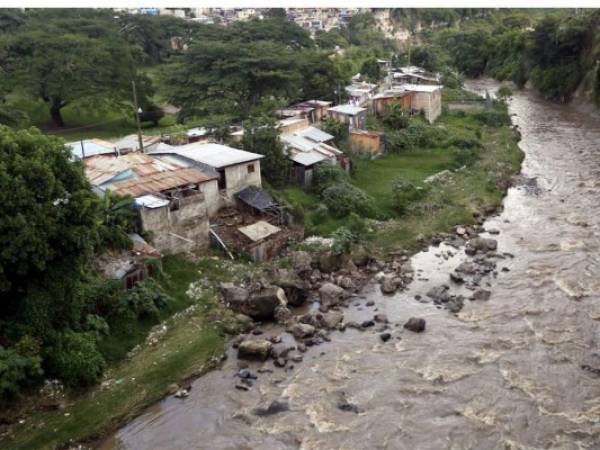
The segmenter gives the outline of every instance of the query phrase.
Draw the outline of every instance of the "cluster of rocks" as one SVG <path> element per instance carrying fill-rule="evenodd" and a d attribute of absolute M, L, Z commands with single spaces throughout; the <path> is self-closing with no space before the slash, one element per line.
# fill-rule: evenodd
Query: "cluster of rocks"
<path fill-rule="evenodd" d="M 396 253 L 392 254 L 393 259 L 389 262 L 378 261 L 374 261 L 369 265 L 369 270 L 375 273 L 374 279 L 379 282 L 381 293 L 388 295 L 392 295 L 400 289 L 402 289 L 414 279 L 414 271 L 408 262 L 409 258 L 407 252 L 403 250 Z"/>
<path fill-rule="evenodd" d="M 240 369 L 236 375 L 237 381 L 235 388 L 242 390 L 247 390 L 252 387 L 259 373 L 273 372 L 267 365 L 263 365 L 256 373 L 251 371 L 248 364 L 242 361 L 265 362 L 270 359 L 274 367 L 289 370 L 294 369 L 294 364 L 302 362 L 304 353 L 310 347 L 319 345 L 330 340 L 329 334 L 334 330 L 343 331 L 350 328 L 362 331 L 371 330 L 377 334 L 382 342 L 387 342 L 392 338 L 393 331 L 387 316 L 382 313 L 375 313 L 371 319 L 365 320 L 360 323 L 353 321 L 344 321 L 344 314 L 336 308 L 324 313 L 320 312 L 308 313 L 294 318 L 288 325 L 286 331 L 290 336 L 273 335 L 265 338 L 254 332 L 237 336 L 233 343 L 233 347 L 237 350 L 238 364 Z M 412 317 L 403 325 L 404 329 L 417 333 L 424 332 L 426 325 L 425 319 Z M 402 338 L 397 334 L 396 339 Z"/>
<path fill-rule="evenodd" d="M 491 291 L 485 288 L 490 286 L 490 281 L 485 281 L 488 276 L 496 277 L 498 273 L 497 269 L 498 261 L 508 257 L 512 258 L 513 254 L 496 252 L 498 245 L 497 240 L 479 236 L 479 232 L 486 232 L 492 235 L 500 234 L 497 229 L 485 229 L 479 225 L 472 227 L 465 227 L 459 226 L 455 228 L 455 234 L 437 235 L 434 241 L 443 242 L 457 248 L 464 245 L 464 251 L 468 255 L 473 257 L 469 260 L 465 261 L 460 264 L 449 274 L 450 284 L 444 284 L 431 288 L 426 294 L 435 304 L 444 305 L 453 313 L 459 312 L 464 305 L 465 296 L 460 294 L 451 294 L 451 285 L 461 285 L 472 292 L 468 299 L 474 301 L 487 301 L 491 295 Z M 438 255 L 447 258 L 453 254 Z M 501 271 L 508 271 L 508 267 L 503 267 Z"/>

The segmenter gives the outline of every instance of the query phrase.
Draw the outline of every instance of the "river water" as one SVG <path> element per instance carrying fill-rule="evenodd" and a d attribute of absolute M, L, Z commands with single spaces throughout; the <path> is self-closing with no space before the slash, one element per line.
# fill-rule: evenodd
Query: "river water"
<path fill-rule="evenodd" d="M 597 213 L 600 202 L 600 120 L 571 106 L 551 105 L 527 91 L 516 92 L 510 108 L 522 133 L 521 146 L 525 153 L 521 182 L 508 191 L 502 214 L 489 219 L 484 226 L 498 229 L 498 251 L 514 253 L 515 257 L 498 260 L 498 274 L 487 279 L 493 293 L 489 301 L 468 301 L 457 316 L 413 297 L 424 293 L 433 285 L 448 281 L 448 273 L 467 257 L 462 252 L 447 248 L 431 248 L 412 257 L 412 264 L 418 276 L 408 289 L 393 296 L 382 296 L 373 283 L 345 314 L 345 320 L 371 318 L 374 309 L 389 316 L 393 338 L 384 344 L 375 332 L 333 332 L 331 342 L 310 349 L 292 370 L 274 369 L 273 374 L 261 374 L 248 393 L 234 389 L 237 360 L 233 354 L 221 368 L 195 381 L 188 399 L 166 398 L 99 445 L 101 449 L 419 449 L 600 449 L 600 375 L 581 366 L 600 367 L 600 220 Z M 290 410 L 264 417 L 254 415 L 254 409 L 275 400 L 286 402 Z M 401 327 L 409 316 L 424 317 L 427 322 L 426 332 L 415 334 Z M 340 400 L 357 406 L 357 412 L 339 409 Z M 493 88 L 490 83 L 472 83 L 472 89 Z M 454 256 L 439 257 L 450 249 Z M 369 299 L 376 303 L 371 307 L 364 305 Z"/>

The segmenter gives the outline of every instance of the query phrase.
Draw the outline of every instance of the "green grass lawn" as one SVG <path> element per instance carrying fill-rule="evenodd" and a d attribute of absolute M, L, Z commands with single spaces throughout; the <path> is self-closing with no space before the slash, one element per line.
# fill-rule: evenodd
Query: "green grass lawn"
<path fill-rule="evenodd" d="M 169 385 L 198 375 L 212 367 L 224 352 L 224 329 L 235 327 L 232 311 L 222 309 L 212 288 L 203 289 L 191 298 L 188 294 L 190 283 L 205 278 L 214 281 L 235 279 L 252 271 L 246 264 L 236 264 L 206 256 L 193 263 L 179 257 L 164 257 L 164 276 L 161 280 L 161 285 L 172 299 L 171 305 L 162 315 L 171 317 L 165 320 L 166 331 L 153 346 L 144 341 L 151 324 L 129 324 L 133 330 L 130 334 L 122 335 L 121 350 L 129 349 L 139 342 L 139 347 L 127 358 L 118 363 L 113 363 L 103 378 L 105 386 L 99 386 L 83 391 L 67 391 L 65 410 L 35 411 L 26 415 L 24 424 L 16 424 L 0 437 L 0 449 L 50 449 L 62 447 L 70 441 L 88 441 L 99 437 L 138 414 L 147 406 L 163 398 Z"/>
<path fill-rule="evenodd" d="M 400 154 L 391 154 L 372 160 L 364 160 L 359 163 L 353 180 L 354 184 L 362 189 L 375 200 L 377 208 L 384 213 L 394 214 L 391 193 L 392 182 L 399 176 L 421 185 L 424 179 L 433 174 L 452 167 L 453 161 L 452 155 L 445 149 L 420 149 Z"/>

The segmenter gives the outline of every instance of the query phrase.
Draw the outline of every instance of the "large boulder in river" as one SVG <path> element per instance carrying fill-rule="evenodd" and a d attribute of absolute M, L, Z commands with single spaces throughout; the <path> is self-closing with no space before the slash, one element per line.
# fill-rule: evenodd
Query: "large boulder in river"
<path fill-rule="evenodd" d="M 449 300 L 449 296 L 448 292 L 449 286 L 445 285 L 440 285 L 431 288 L 426 294 L 426 296 L 432 299 L 436 303 L 444 303 Z"/>
<path fill-rule="evenodd" d="M 220 290 L 224 300 L 227 306 L 237 311 L 242 311 L 250 295 L 249 290 L 241 287 L 236 286 L 232 283 L 220 283 Z"/>
<path fill-rule="evenodd" d="M 497 242 L 495 239 L 487 238 L 476 237 L 468 241 L 465 251 L 468 254 L 474 254 L 478 252 L 484 253 L 488 251 L 495 251 L 497 248 Z"/>
<path fill-rule="evenodd" d="M 345 261 L 345 256 L 340 254 L 335 254 L 331 251 L 327 251 L 320 254 L 318 260 L 320 272 L 329 273 L 335 272 L 341 269 Z"/>
<path fill-rule="evenodd" d="M 472 294 L 471 299 L 473 301 L 488 301 L 491 295 L 491 291 L 484 289 L 478 289 Z"/>
<path fill-rule="evenodd" d="M 322 305 L 327 307 L 339 304 L 343 298 L 345 293 L 344 289 L 330 282 L 326 282 L 320 287 L 319 292 L 321 303 Z"/>
<path fill-rule="evenodd" d="M 303 323 L 295 323 L 290 329 L 291 334 L 297 339 L 301 339 L 310 337 L 314 335 L 316 330 L 314 326 L 309 324 Z"/>
<path fill-rule="evenodd" d="M 381 279 L 380 290 L 381 288 L 382 293 L 387 294 L 391 294 L 395 293 L 398 287 L 398 281 L 397 277 L 393 274 L 385 274 Z"/>
<path fill-rule="evenodd" d="M 287 299 L 284 290 L 279 287 L 276 286 L 264 288 L 250 296 L 247 301 L 242 312 L 248 315 L 254 319 L 264 320 L 265 319 L 273 319 L 275 311 L 278 306 L 287 306 Z"/>
<path fill-rule="evenodd" d="M 275 308 L 274 313 L 274 318 L 277 323 L 284 325 L 286 325 L 293 321 L 294 316 L 291 311 L 286 305 L 280 305 Z"/>
<path fill-rule="evenodd" d="M 330 311 L 324 314 L 323 313 L 322 322 L 323 326 L 329 329 L 334 329 L 338 327 L 338 325 L 342 323 L 343 319 L 343 313 L 339 311 Z"/>
<path fill-rule="evenodd" d="M 243 359 L 254 359 L 263 361 L 267 359 L 271 351 L 273 345 L 270 341 L 262 339 L 248 339 L 241 342 L 238 347 L 238 358 Z"/>
<path fill-rule="evenodd" d="M 304 251 L 296 251 L 291 254 L 290 258 L 293 268 L 296 273 L 301 274 L 310 272 L 312 269 L 312 257 L 308 252 Z"/>
<path fill-rule="evenodd" d="M 419 333 L 425 330 L 426 324 L 425 319 L 412 317 L 404 324 L 404 328 L 414 332 Z"/>
<path fill-rule="evenodd" d="M 272 280 L 272 284 L 281 287 L 284 291 L 286 295 L 287 303 L 292 306 L 300 306 L 306 301 L 310 287 L 308 283 L 300 278 L 297 274 L 291 271 L 283 269 L 279 269 L 275 273 Z"/>

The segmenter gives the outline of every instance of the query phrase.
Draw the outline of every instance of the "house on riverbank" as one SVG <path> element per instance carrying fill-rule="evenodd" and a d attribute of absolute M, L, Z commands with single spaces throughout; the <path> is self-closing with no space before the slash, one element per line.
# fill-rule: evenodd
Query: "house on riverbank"
<path fill-rule="evenodd" d="M 203 171 L 196 167 L 182 167 L 163 158 L 139 152 L 132 152 L 122 155 L 96 155 L 83 160 L 86 175 L 99 195 L 109 191 L 121 196 L 132 196 L 136 205 L 141 231 L 152 233 L 154 248 L 165 253 L 180 253 L 208 247 L 209 224 L 207 210 L 207 193 L 213 192 L 218 180 L 218 176 Z"/>

